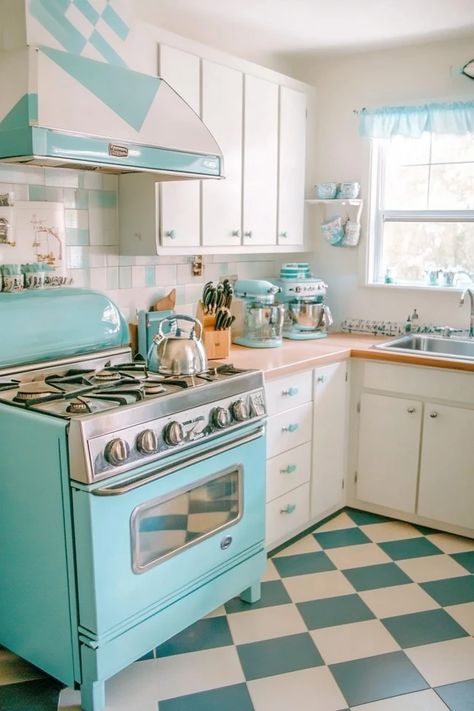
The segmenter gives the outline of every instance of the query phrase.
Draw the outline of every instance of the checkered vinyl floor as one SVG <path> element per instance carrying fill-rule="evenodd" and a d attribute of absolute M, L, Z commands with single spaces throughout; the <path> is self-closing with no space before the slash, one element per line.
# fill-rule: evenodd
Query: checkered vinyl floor
<path fill-rule="evenodd" d="M 348 509 L 269 559 L 261 601 L 251 606 L 235 598 L 111 679 L 106 685 L 107 711 L 286 711 L 293 708 L 303 711 L 415 711 L 474 711 L 474 541 L 354 510 Z M 60 686 L 8 652 L 0 649 L 0 708 L 6 711 L 79 711 L 79 693 Z"/>

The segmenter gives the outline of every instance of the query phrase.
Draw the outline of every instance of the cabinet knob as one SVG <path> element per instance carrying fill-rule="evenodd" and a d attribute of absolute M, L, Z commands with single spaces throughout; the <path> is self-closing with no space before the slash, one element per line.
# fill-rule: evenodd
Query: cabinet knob
<path fill-rule="evenodd" d="M 431 417 L 429 418 L 437 418 L 438 416 L 438 412 L 436 411 L 432 411 L 434 412 L 431 412 L 429 416 Z"/>
<path fill-rule="evenodd" d="M 407 410 L 408 413 L 413 414 L 415 411 L 415 407 L 408 407 Z"/>
<path fill-rule="evenodd" d="M 296 508 L 296 505 L 294 504 L 288 504 L 285 508 L 281 509 L 280 512 L 282 514 L 290 514 L 294 512 Z"/>
<path fill-rule="evenodd" d="M 292 433 L 298 430 L 299 425 L 295 423 L 296 424 L 289 424 L 288 426 L 282 427 L 282 431 L 284 432 L 288 432 Z"/>
<path fill-rule="evenodd" d="M 231 232 L 231 236 L 234 237 L 240 237 L 240 230 L 234 230 Z"/>
<path fill-rule="evenodd" d="M 299 391 L 298 388 L 294 387 L 291 387 L 286 390 L 283 390 L 282 392 L 282 396 L 295 396 L 297 395 Z"/>
<path fill-rule="evenodd" d="M 287 467 L 280 469 L 280 473 L 285 474 L 290 474 L 295 472 L 297 467 L 296 466 L 296 465 L 289 464 Z"/>
<path fill-rule="evenodd" d="M 326 382 L 327 378 L 327 376 L 323 375 L 317 377 L 317 381 L 318 383 L 322 383 Z"/>
<path fill-rule="evenodd" d="M 288 238 L 286 237 L 288 236 L 287 231 L 284 231 L 280 232 L 280 237 L 284 238 Z"/>
<path fill-rule="evenodd" d="M 175 239 L 176 237 L 175 229 L 174 231 L 173 229 L 165 232 L 165 235 L 171 239 Z"/>
<path fill-rule="evenodd" d="M 244 236 L 249 237 L 247 238 L 252 238 L 253 233 L 252 232 L 251 230 L 244 232 Z"/>

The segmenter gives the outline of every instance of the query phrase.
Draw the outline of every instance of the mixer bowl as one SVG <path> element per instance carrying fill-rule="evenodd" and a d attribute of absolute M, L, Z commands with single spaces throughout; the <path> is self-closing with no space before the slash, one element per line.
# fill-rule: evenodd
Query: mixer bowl
<path fill-rule="evenodd" d="M 333 323 L 333 319 L 329 307 L 321 303 L 290 302 L 287 306 L 287 311 L 288 317 L 292 324 L 303 330 L 327 329 Z"/>
<path fill-rule="evenodd" d="M 284 305 L 271 305 L 273 306 L 251 304 L 247 307 L 246 320 L 246 327 L 247 335 L 260 340 L 281 338 L 284 316 Z"/>

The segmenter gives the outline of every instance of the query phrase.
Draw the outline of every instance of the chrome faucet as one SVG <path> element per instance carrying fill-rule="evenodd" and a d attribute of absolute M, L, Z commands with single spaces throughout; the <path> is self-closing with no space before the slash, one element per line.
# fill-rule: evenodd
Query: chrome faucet
<path fill-rule="evenodd" d="M 466 294 L 468 294 L 470 298 L 470 316 L 469 335 L 470 339 L 474 337 L 474 294 L 472 289 L 466 288 L 462 294 L 459 304 L 461 307 L 464 303 Z"/>

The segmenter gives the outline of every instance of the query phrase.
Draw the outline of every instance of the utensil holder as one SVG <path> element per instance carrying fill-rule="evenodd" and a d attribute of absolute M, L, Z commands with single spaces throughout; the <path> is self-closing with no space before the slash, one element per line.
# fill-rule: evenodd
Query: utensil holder
<path fill-rule="evenodd" d="M 231 332 L 230 328 L 225 330 L 215 330 L 216 316 L 204 313 L 204 309 L 202 301 L 198 301 L 196 317 L 203 325 L 203 330 L 202 339 L 208 360 L 224 359 L 229 358 L 231 342 Z"/>

